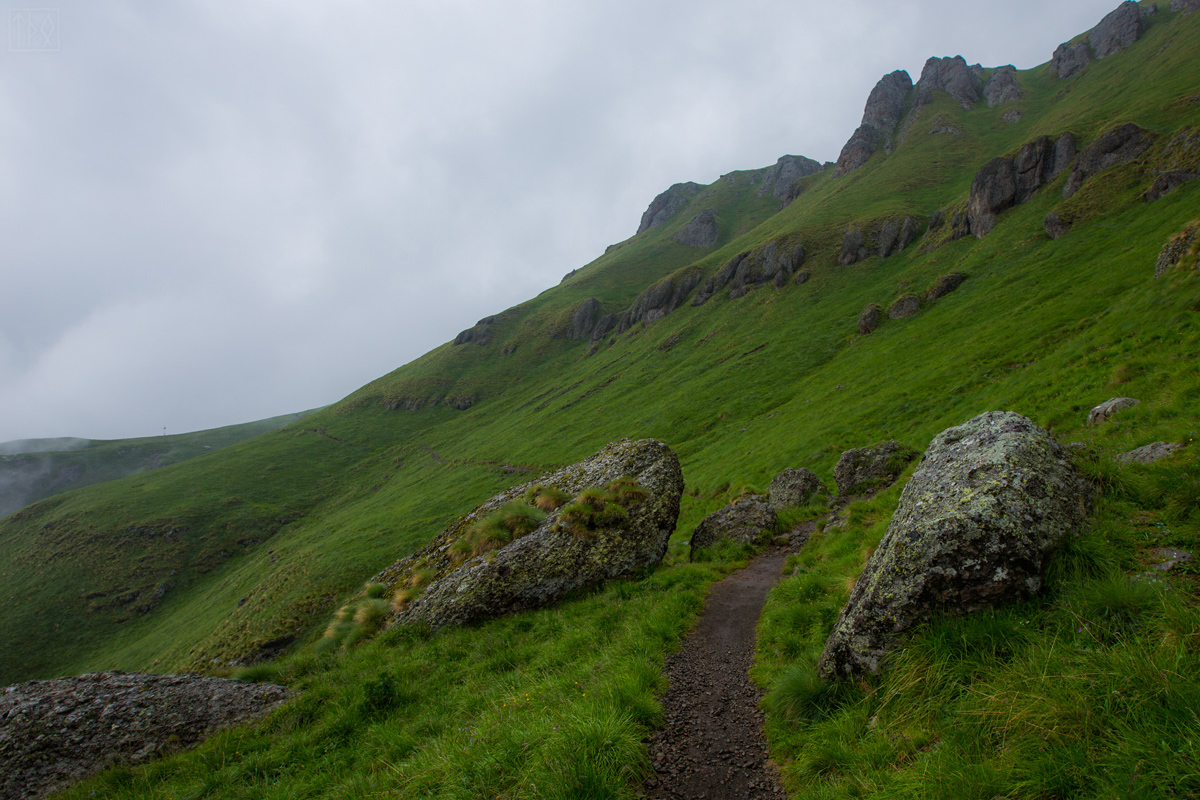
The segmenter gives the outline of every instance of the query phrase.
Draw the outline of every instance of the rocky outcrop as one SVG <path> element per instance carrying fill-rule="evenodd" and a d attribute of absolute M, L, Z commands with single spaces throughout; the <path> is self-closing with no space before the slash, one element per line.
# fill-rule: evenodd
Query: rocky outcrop
<path fill-rule="evenodd" d="M 989 78 L 982 91 L 982 96 L 987 102 L 987 106 L 991 108 L 1020 100 L 1022 96 L 1016 77 L 1016 71 L 1014 65 L 1006 65 L 997 68 Z"/>
<path fill-rule="evenodd" d="M 829 497 L 829 491 L 816 475 L 807 469 L 788 468 L 781 471 L 771 482 L 768 488 L 768 505 L 771 510 L 777 513 L 786 509 L 801 506 L 817 497 Z"/>
<path fill-rule="evenodd" d="M 1089 45 L 1085 42 L 1081 41 L 1074 43 L 1063 43 L 1054 51 L 1050 64 L 1051 72 L 1055 74 L 1061 79 L 1065 79 L 1071 77 L 1079 72 L 1090 63 L 1091 59 Z"/>
<path fill-rule="evenodd" d="M 874 446 L 848 450 L 842 454 L 834 470 L 834 476 L 839 496 L 845 497 L 879 489 L 891 485 L 910 462 L 919 455 L 916 451 L 895 440 L 890 440 Z"/>
<path fill-rule="evenodd" d="M 489 326 L 491 324 L 482 320 L 473 327 L 458 333 L 452 344 L 456 346 L 471 343 L 479 345 L 486 345 L 491 342 L 492 336 Z"/>
<path fill-rule="evenodd" d="M 894 217 L 885 219 L 881 222 L 875 235 L 876 250 L 881 257 L 886 258 L 900 252 L 916 240 L 918 232 L 916 222 L 910 217 L 905 216 L 903 220 Z"/>
<path fill-rule="evenodd" d="M 857 329 L 860 334 L 867 335 L 873 332 L 878 326 L 881 313 L 881 307 L 877 304 L 871 303 L 866 306 L 860 314 L 857 323 Z"/>
<path fill-rule="evenodd" d="M 691 292 L 699 285 L 701 274 L 698 268 L 690 268 L 663 279 L 642 292 L 631 307 L 617 322 L 617 333 L 623 332 L 639 322 L 649 325 L 668 315 L 681 306 Z"/>
<path fill-rule="evenodd" d="M 914 107 L 919 108 L 932 102 L 934 92 L 939 90 L 946 92 L 965 109 L 971 109 L 982 97 L 983 85 L 981 76 L 982 70 L 978 65 L 969 66 L 962 56 L 941 58 L 929 58 L 923 68 L 921 76 L 916 85 Z"/>
<path fill-rule="evenodd" d="M 1200 0 L 1172 0 L 1170 7 L 1172 12 L 1183 11 L 1185 16 L 1199 9 L 1200 9 Z"/>
<path fill-rule="evenodd" d="M 424 623 L 436 628 L 554 604 L 571 593 L 658 564 L 666 552 L 668 539 L 676 524 L 684 481 L 677 456 L 664 443 L 653 440 L 624 440 L 609 444 L 588 460 L 547 474 L 495 496 L 447 528 L 428 545 L 379 574 L 374 580 L 399 590 L 426 581 L 419 595 L 406 594 L 394 619 L 400 623 Z M 536 528 L 491 551 L 474 556 L 460 544 L 498 511 L 542 497 L 548 489 L 576 499 L 573 503 L 550 510 Z M 628 501 L 619 514 L 608 508 L 614 501 L 601 501 L 603 514 L 590 526 L 571 516 L 573 505 L 580 514 L 621 479 L 632 479 L 645 495 Z"/>
<path fill-rule="evenodd" d="M 656 196 L 642 216 L 637 233 L 639 234 L 666 222 L 681 210 L 687 207 L 693 198 L 704 187 L 693 182 L 675 184 L 665 191 Z"/>
<path fill-rule="evenodd" d="M 1173 236 L 1160 252 L 1156 262 L 1154 276 L 1160 278 L 1181 261 L 1200 237 L 1200 222 L 1188 226 L 1181 232 Z M 1200 268 L 1199 261 L 1196 268 Z"/>
<path fill-rule="evenodd" d="M 1069 228 L 1069 222 L 1068 224 L 1056 209 L 1047 215 L 1044 220 L 1044 229 L 1048 237 L 1053 240 L 1059 238 L 1066 233 Z"/>
<path fill-rule="evenodd" d="M 690 544 L 690 557 L 694 557 L 698 550 L 709 547 L 719 540 L 726 539 L 754 545 L 762 537 L 771 533 L 777 522 L 777 516 L 763 496 L 755 495 L 741 498 L 706 517 L 696 528 L 692 534 Z"/>
<path fill-rule="evenodd" d="M 1151 186 L 1144 195 L 1144 199 L 1148 202 L 1156 201 L 1165 195 L 1184 185 L 1200 178 L 1200 173 L 1187 171 L 1173 171 L 1160 174 L 1155 179 Z"/>
<path fill-rule="evenodd" d="M 1152 464 L 1173 454 L 1185 446 L 1175 442 L 1164 442 L 1160 441 L 1118 454 L 1113 458 L 1117 463 L 1128 464 L 1136 463 L 1143 464 Z"/>
<path fill-rule="evenodd" d="M 0 697 L 0 799 L 25 800 L 51 794 L 116 764 L 137 765 L 197 744 L 219 730 L 255 719 L 286 700 L 290 693 L 283 687 L 192 675 L 157 675 L 104 672 L 63 679 L 36 681 L 3 688 Z"/>
<path fill-rule="evenodd" d="M 1139 405 L 1141 400 L 1123 397 L 1111 399 L 1091 409 L 1087 419 L 1087 425 L 1091 427 L 1104 422 L 1120 411 Z"/>
<path fill-rule="evenodd" d="M 1096 27 L 1092 29 L 1088 36 L 1088 40 L 1094 58 L 1102 59 L 1121 51 L 1137 41 L 1142 32 L 1142 16 L 1138 3 L 1133 0 L 1126 0 L 1118 8 L 1106 15 Z"/>
<path fill-rule="evenodd" d="M 602 306 L 599 300 L 595 298 L 591 298 L 582 302 L 576 309 L 572 316 L 571 326 L 566 335 L 568 340 L 579 340 L 590 338 L 602 314 Z"/>
<path fill-rule="evenodd" d="M 1092 489 L 1071 464 L 1069 452 L 1027 418 L 1008 412 L 988 412 L 936 436 L 905 490 L 884 536 L 860 576 L 827 641 L 817 669 L 824 677 L 844 679 L 879 672 L 884 659 L 897 645 L 899 637 L 919 623 L 946 611 L 967 613 L 1025 600 L 1040 591 L 1045 558 L 1063 538 L 1081 529 L 1090 514 Z"/>
<path fill-rule="evenodd" d="M 702 305 L 726 287 L 730 288 L 729 298 L 736 299 L 745 295 L 749 289 L 772 282 L 778 288 L 782 288 L 796 271 L 805 261 L 806 253 L 802 244 L 796 243 L 789 245 L 773 240 L 757 250 L 742 253 L 730 260 L 714 275 L 707 279 L 693 301 L 694 306 Z"/>
<path fill-rule="evenodd" d="M 887 314 L 888 318 L 894 320 L 907 318 L 913 316 L 920 310 L 921 304 L 921 299 L 915 294 L 909 293 L 902 296 L 892 303 L 888 310 Z"/>
<path fill-rule="evenodd" d="M 870 256 L 866 244 L 866 238 L 861 228 L 856 225 L 848 228 L 844 236 L 842 248 L 838 261 L 841 266 L 850 266 L 864 260 Z"/>
<path fill-rule="evenodd" d="M 1154 136 L 1133 123 L 1127 123 L 1105 131 L 1080 154 L 1069 176 L 1063 191 L 1064 199 L 1074 195 L 1088 178 L 1107 169 L 1127 163 L 1141 155 L 1152 145 Z"/>
<path fill-rule="evenodd" d="M 775 165 L 766 169 L 757 193 L 758 198 L 770 194 L 785 204 L 796 198 L 795 184 L 798 180 L 824 170 L 823 164 L 802 156 L 786 155 L 778 159 Z"/>
<path fill-rule="evenodd" d="M 906 71 L 898 70 L 883 77 L 876 85 L 868 97 L 861 124 L 841 150 L 833 174 L 834 179 L 860 168 L 881 145 L 890 152 L 891 138 L 902 115 L 913 87 L 911 78 Z"/>
<path fill-rule="evenodd" d="M 936 283 L 925 293 L 925 302 L 932 302 L 937 300 L 954 291 L 966 280 L 967 276 L 962 273 L 950 273 L 940 277 Z"/>
<path fill-rule="evenodd" d="M 675 242 L 692 247 L 709 248 L 716 244 L 719 237 L 719 230 L 714 209 L 706 209 L 692 219 L 677 233 L 672 237 Z"/>
<path fill-rule="evenodd" d="M 970 235 L 970 223 L 968 214 L 965 210 L 959 211 L 951 215 L 944 209 L 940 209 L 931 216 L 926 232 L 926 242 L 923 248 L 928 252 L 947 242 L 955 241 Z"/>
<path fill-rule="evenodd" d="M 1027 202 L 1041 186 L 1055 178 L 1070 165 L 1075 155 L 1075 140 L 1072 134 L 1067 133 L 1055 140 L 1045 135 L 1025 144 L 1015 156 L 994 158 L 982 167 L 973 180 L 968 199 L 968 221 L 971 233 L 981 239 L 994 228 L 999 213 L 1015 205 Z"/>
<path fill-rule="evenodd" d="M 1021 110 L 1015 108 L 1007 110 L 1000 118 L 1008 124 L 1015 124 L 1021 121 L 1023 114 Z"/>

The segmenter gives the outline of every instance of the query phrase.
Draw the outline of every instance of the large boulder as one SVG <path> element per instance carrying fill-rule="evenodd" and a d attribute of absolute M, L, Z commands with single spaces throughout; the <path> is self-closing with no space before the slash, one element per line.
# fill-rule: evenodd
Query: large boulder
<path fill-rule="evenodd" d="M 1027 202 L 1042 185 L 1051 181 L 1066 169 L 1075 157 L 1075 138 L 1068 132 L 1055 140 L 1045 135 L 1025 144 L 1013 157 L 1004 156 L 992 159 L 976 174 L 971 187 L 968 202 L 968 218 L 971 232 L 980 239 L 994 228 L 999 213 L 1015 205 Z"/>
<path fill-rule="evenodd" d="M 875 237 L 876 250 L 881 257 L 886 258 L 899 253 L 917 239 L 917 224 L 911 217 L 907 216 L 902 219 L 895 217 L 887 218 L 880 222 Z"/>
<path fill-rule="evenodd" d="M 860 334 L 866 335 L 872 333 L 877 327 L 880 319 L 881 311 L 881 307 L 877 304 L 871 303 L 866 306 L 860 314 L 857 323 L 857 329 Z"/>
<path fill-rule="evenodd" d="M 1153 143 L 1154 135 L 1132 123 L 1126 123 L 1105 131 L 1082 152 L 1076 161 L 1064 187 L 1063 196 L 1068 198 L 1074 195 L 1088 178 L 1109 168 L 1127 163 L 1143 154 Z"/>
<path fill-rule="evenodd" d="M 939 277 L 938 281 L 925 293 L 925 300 L 928 302 L 933 302 L 953 292 L 966 280 L 967 276 L 962 273 L 950 273 Z"/>
<path fill-rule="evenodd" d="M 1064 537 L 1080 530 L 1089 516 L 1093 490 L 1072 465 L 1069 452 L 1029 419 L 1011 412 L 987 412 L 934 438 L 906 489 L 885 534 L 859 578 L 828 640 L 817 668 L 824 677 L 845 678 L 879 671 L 883 658 L 896 647 L 898 636 L 944 610 L 968 613 L 1024 600 L 1040 591 L 1045 558 Z"/>
<path fill-rule="evenodd" d="M 845 497 L 886 487 L 894 483 L 907 464 L 917 457 L 918 452 L 895 440 L 890 440 L 870 447 L 853 449 L 844 452 L 835 467 L 834 477 L 840 496 Z"/>
<path fill-rule="evenodd" d="M 829 496 L 828 490 L 816 475 L 809 470 L 803 468 L 799 469 L 788 468 L 781 471 L 771 482 L 768 488 L 768 504 L 771 510 L 778 512 L 786 509 L 803 505 L 816 496 Z"/>
<path fill-rule="evenodd" d="M 115 765 L 138 765 L 201 742 L 215 732 L 259 717 L 287 699 L 290 693 L 283 687 L 195 675 L 168 675 L 103 672 L 62 679 L 34 681 L 0 689 L 0 798 L 11 800 L 42 797 Z"/>
<path fill-rule="evenodd" d="M 1143 464 L 1151 464 L 1171 455 L 1184 447 L 1184 445 L 1176 442 L 1164 442 L 1160 441 L 1118 454 L 1113 458 L 1117 463 L 1128 464 L 1136 463 Z"/>
<path fill-rule="evenodd" d="M 695 216 L 672 238 L 681 244 L 692 247 L 709 248 L 716 244 L 719 237 L 719 229 L 714 210 L 707 209 Z"/>
<path fill-rule="evenodd" d="M 913 88 L 911 78 L 906 71 L 898 70 L 883 77 L 876 85 L 868 97 L 861 123 L 839 154 L 833 174 L 834 179 L 855 170 L 863 165 L 881 144 L 890 151 L 891 139 Z"/>
<path fill-rule="evenodd" d="M 786 155 L 778 159 L 775 165 L 764 170 L 763 178 L 756 195 L 763 198 L 768 192 L 785 204 L 795 197 L 793 186 L 798 180 L 824 170 L 823 164 L 802 156 Z"/>
<path fill-rule="evenodd" d="M 1127 0 L 1106 16 L 1089 32 L 1088 39 L 1094 58 L 1102 59 L 1121 51 L 1138 40 L 1142 32 L 1142 15 L 1138 3 L 1133 0 Z"/>
<path fill-rule="evenodd" d="M 741 498 L 706 517 L 696 528 L 691 536 L 690 547 L 691 558 L 700 549 L 708 547 L 722 539 L 728 539 L 748 544 L 754 544 L 763 536 L 772 532 L 777 522 L 777 516 L 763 496 L 754 495 Z"/>
<path fill-rule="evenodd" d="M 375 580 L 397 590 L 423 583 L 421 593 L 397 603 L 396 622 L 423 623 L 435 628 L 553 604 L 571 593 L 660 563 L 676 523 L 684 484 L 678 458 L 668 446 L 656 440 L 623 440 L 609 444 L 590 459 L 545 475 L 497 495 L 448 527 L 424 548 L 377 575 Z M 476 555 L 456 545 L 465 541 L 502 510 L 522 503 L 539 492 L 538 488 L 577 498 L 577 502 L 548 511 L 544 520 L 533 530 L 496 549 Z M 580 496 L 591 488 L 593 498 L 624 477 L 634 480 L 646 493 L 644 499 L 629 501 L 623 513 L 605 513 L 595 527 L 581 527 L 563 513 L 581 504 Z"/>
<path fill-rule="evenodd" d="M 971 109 L 982 97 L 983 83 L 981 77 L 982 70 L 976 65 L 970 67 L 962 56 L 942 58 L 932 57 L 927 60 L 915 88 L 915 107 L 919 108 L 932 102 L 933 92 L 938 90 L 945 91 L 965 109 Z"/>
<path fill-rule="evenodd" d="M 1124 397 L 1111 399 L 1091 409 L 1087 419 L 1087 425 L 1091 427 L 1103 423 L 1116 413 L 1140 404 L 1140 400 Z"/>
<path fill-rule="evenodd" d="M 1162 249 L 1156 261 L 1154 277 L 1160 278 L 1183 260 L 1200 236 L 1200 225 L 1192 224 L 1183 229 L 1180 233 L 1174 235 Z"/>
<path fill-rule="evenodd" d="M 907 318 L 913 316 L 920 310 L 921 304 L 920 298 L 916 294 L 908 293 L 903 295 L 891 304 L 887 313 L 888 318 L 894 320 Z"/>
<path fill-rule="evenodd" d="M 866 238 L 861 228 L 856 225 L 849 228 L 845 233 L 841 252 L 838 263 L 842 266 L 850 266 L 868 258 L 869 254 L 866 244 Z"/>
<path fill-rule="evenodd" d="M 643 214 L 637 233 L 641 233 L 664 223 L 689 204 L 693 197 L 704 187 L 693 182 L 675 184 L 655 197 Z"/>
<path fill-rule="evenodd" d="M 1068 230 L 1070 225 L 1061 215 L 1057 210 L 1052 210 L 1044 219 L 1044 229 L 1047 235 L 1051 239 L 1057 239 L 1064 235 Z"/>
<path fill-rule="evenodd" d="M 1016 77 L 1016 71 L 1014 65 L 1006 65 L 997 68 L 992 74 L 982 90 L 983 96 L 989 108 L 995 107 L 1019 100 L 1022 96 Z"/>
<path fill-rule="evenodd" d="M 566 338 L 573 340 L 581 340 L 591 337 L 598 321 L 602 315 L 602 307 L 600 301 L 594 297 L 582 302 L 576 309 L 572 316 L 571 327 L 566 333 Z"/>

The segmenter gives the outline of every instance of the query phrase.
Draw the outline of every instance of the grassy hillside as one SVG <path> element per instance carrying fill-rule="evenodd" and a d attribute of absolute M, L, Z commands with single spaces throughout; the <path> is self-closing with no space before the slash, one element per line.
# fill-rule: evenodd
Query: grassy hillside
<path fill-rule="evenodd" d="M 1087 441 L 1102 457 L 1091 469 L 1106 491 L 1095 528 L 1061 559 L 1048 597 L 980 624 L 943 621 L 926 627 L 895 674 L 837 697 L 811 682 L 811 660 L 898 499 L 898 489 L 851 510 L 850 525 L 818 537 L 771 599 L 760 633 L 759 680 L 770 689 L 770 741 L 790 787 L 804 796 L 1115 796 L 1154 771 L 1154 785 L 1138 796 L 1186 796 L 1200 791 L 1195 706 L 1199 627 L 1192 574 L 1170 579 L 1174 590 L 1129 587 L 1125 573 L 1143 570 L 1153 546 L 1200 546 L 1200 465 L 1193 445 L 1160 466 L 1114 468 L 1111 455 L 1158 439 L 1192 443 L 1200 407 L 1200 274 L 1189 263 L 1155 280 L 1154 262 L 1166 241 L 1200 215 L 1200 181 L 1149 204 L 1140 196 L 1173 157 L 1166 147 L 1177 133 L 1200 125 L 1200 17 L 1158 12 L 1140 42 L 1065 82 L 1040 67 L 1021 73 L 1020 123 L 1003 122 L 1005 108 L 964 110 L 945 95 L 935 99 L 896 149 L 837 181 L 821 172 L 788 208 L 756 194 L 759 172 L 729 173 L 666 224 L 631 239 L 494 323 L 490 344 L 444 345 L 293 426 L 185 463 L 43 501 L 0 522 L 0 586 L 10 605 L 0 624 L 0 683 L 101 668 L 220 671 L 289 649 L 289 655 L 258 673 L 281 676 L 306 692 L 259 731 L 227 733 L 198 751 L 136 772 L 117 771 L 71 795 L 238 797 L 440 796 L 626 797 L 643 775 L 645 727 L 657 724 L 662 658 L 688 629 L 708 583 L 743 555 L 727 552 L 700 566 L 679 561 L 693 525 L 747 486 L 762 488 L 782 467 L 809 467 L 828 482 L 839 453 L 892 436 L 921 449 L 942 429 L 994 408 L 1022 412 L 1067 441 Z M 336 606 L 376 572 L 430 539 L 450 520 L 530 473 L 580 460 L 620 436 L 662 438 L 680 454 L 688 491 L 666 566 L 556 608 L 435 635 L 395 630 L 351 652 L 317 655 L 310 646 Z M 1043 134 L 1074 133 L 1085 147 L 1102 129 L 1133 121 L 1158 137 L 1143 157 L 1093 177 L 1067 202 L 1062 174 L 1027 203 L 1003 213 L 991 234 L 838 267 L 845 227 L 899 214 L 923 219 L 963 203 L 977 168 Z M 710 275 L 737 254 L 780 239 L 805 244 L 811 280 L 730 300 L 725 293 L 592 346 L 561 336 L 579 302 L 593 296 L 618 313 L 654 282 L 690 266 Z M 863 306 L 923 292 L 950 271 L 969 276 L 957 291 L 863 337 L 855 327 Z M 723 235 L 710 251 L 683 247 L 669 237 L 706 208 L 715 208 Z M 1085 428 L 1087 409 L 1116 395 L 1143 401 L 1102 428 Z M 1042 221 L 1055 208 L 1075 222 L 1065 237 L 1049 240 Z M 928 134 L 938 116 L 961 136 Z M 470 397 L 465 411 L 443 401 Z"/>
<path fill-rule="evenodd" d="M 203 431 L 168 436 L 115 440 L 93 440 L 72 438 L 29 440 L 0 443 L 0 518 L 38 500 L 74 489 L 114 480 L 190 459 L 280 428 L 314 413 L 307 411 Z"/>

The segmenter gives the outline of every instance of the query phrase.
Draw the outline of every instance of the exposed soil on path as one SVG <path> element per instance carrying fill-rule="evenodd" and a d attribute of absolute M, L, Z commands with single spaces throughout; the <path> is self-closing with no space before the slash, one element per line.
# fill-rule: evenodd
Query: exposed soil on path
<path fill-rule="evenodd" d="M 668 658 L 666 670 L 671 686 L 663 700 L 665 727 L 651 736 L 649 750 L 655 774 L 645 785 L 645 797 L 659 800 L 678 798 L 736 800 L 784 798 L 774 766 L 769 763 L 759 702 L 761 694 L 747 676 L 753 660 L 757 625 L 769 590 L 779 581 L 787 551 L 775 550 L 758 557 L 745 568 L 714 585 L 695 629 L 686 638 L 680 651 Z"/>

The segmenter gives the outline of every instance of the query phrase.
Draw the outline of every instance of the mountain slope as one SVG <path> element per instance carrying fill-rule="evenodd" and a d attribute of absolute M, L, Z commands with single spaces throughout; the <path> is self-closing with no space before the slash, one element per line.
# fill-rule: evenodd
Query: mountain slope
<path fill-rule="evenodd" d="M 101 668 L 197 669 L 270 655 L 305 637 L 365 578 L 428 540 L 449 520 L 529 473 L 573 462 L 617 437 L 659 437 L 679 452 L 691 491 L 679 533 L 725 501 L 728 485 L 762 485 L 784 466 L 806 466 L 827 478 L 841 450 L 893 436 L 920 447 L 941 429 L 993 407 L 1020 411 L 1067 437 L 1079 436 L 1087 408 L 1118 392 L 1142 398 L 1144 407 L 1099 439 L 1102 448 L 1189 436 L 1195 411 L 1196 291 L 1190 275 L 1155 282 L 1152 268 L 1162 244 L 1197 216 L 1197 183 L 1185 185 L 1150 205 L 1140 197 L 1165 165 L 1167 146 L 1178 132 L 1200 124 L 1196 57 L 1200 18 L 1159 12 L 1138 42 L 1064 82 L 1045 65 L 1016 75 L 1024 99 L 1005 106 L 968 108 L 937 90 L 901 143 L 835 180 L 830 169 L 799 179 L 797 198 L 783 209 L 772 192 L 758 194 L 767 170 L 735 172 L 700 190 L 671 219 L 622 243 L 546 292 L 474 328 L 488 334 L 444 345 L 297 424 L 193 461 L 46 500 L 0 521 L 0 587 L 11 605 L 0 624 L 0 683 Z M 1108 127 L 1133 121 L 1157 137 L 1140 158 L 1092 177 L 1066 202 L 1061 174 L 1026 203 L 1004 212 L 989 236 L 944 242 L 935 230 L 895 256 L 839 264 L 848 227 L 870 232 L 885 218 L 910 216 L 921 223 L 964 206 L 978 168 L 1040 136 L 1073 133 L 1084 148 Z M 781 252 L 803 245 L 808 282 L 753 288 L 735 300 L 720 291 L 704 305 L 690 306 L 703 282 L 744 252 L 758 253 L 774 241 Z M 663 282 L 688 289 L 680 306 L 648 324 L 644 315 L 594 341 L 567 338 L 580 305 L 595 297 L 603 314 L 623 315 Z M 951 271 L 969 276 L 957 291 L 863 337 L 854 327 L 862 307 L 925 291 Z M 689 247 L 672 239 L 708 209 L 719 231 L 713 247 Z M 1053 242 L 1043 231 L 1043 218 L 1058 207 L 1073 219 L 1071 231 Z M 1003 119 L 1015 107 L 1021 121 Z"/>

